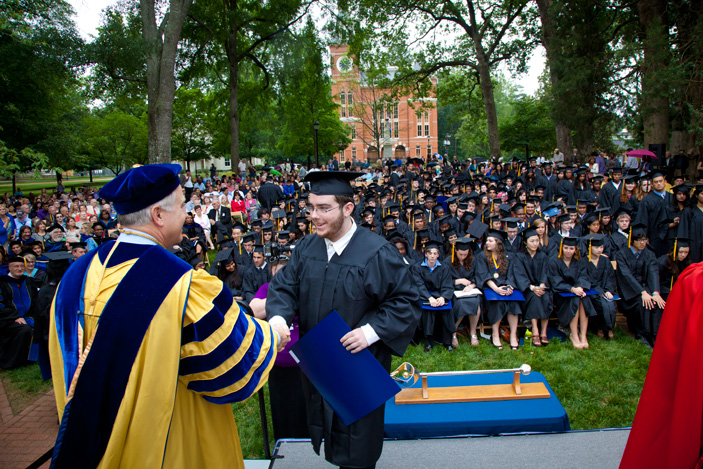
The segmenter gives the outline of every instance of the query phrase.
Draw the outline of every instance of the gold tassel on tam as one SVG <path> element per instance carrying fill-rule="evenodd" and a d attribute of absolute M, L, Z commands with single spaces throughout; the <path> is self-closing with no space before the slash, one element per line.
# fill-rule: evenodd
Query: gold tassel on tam
<path fill-rule="evenodd" d="M 588 256 L 589 262 L 591 262 L 591 247 L 592 241 L 593 240 L 589 239 L 588 246 L 589 251 Z"/>
<path fill-rule="evenodd" d="M 558 258 L 562 258 L 563 239 L 562 237 L 562 241 L 561 239 L 560 244 Z"/>
<path fill-rule="evenodd" d="M 630 227 L 628 238 L 628 247 L 631 247 L 632 229 L 632 227 Z"/>
<path fill-rule="evenodd" d="M 453 242 L 452 246 L 451 261 L 453 263 L 454 263 L 455 249 L 455 245 Z"/>

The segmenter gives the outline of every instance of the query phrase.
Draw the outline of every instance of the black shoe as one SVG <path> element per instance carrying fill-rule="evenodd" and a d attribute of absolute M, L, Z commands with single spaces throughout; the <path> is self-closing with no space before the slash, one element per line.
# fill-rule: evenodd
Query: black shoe
<path fill-rule="evenodd" d="M 453 345 L 445 345 L 446 348 L 448 352 L 453 352 L 454 350 L 455 349 L 451 346 Z"/>
<path fill-rule="evenodd" d="M 430 352 L 433 347 L 432 345 L 426 345 L 424 349 L 425 352 Z"/>

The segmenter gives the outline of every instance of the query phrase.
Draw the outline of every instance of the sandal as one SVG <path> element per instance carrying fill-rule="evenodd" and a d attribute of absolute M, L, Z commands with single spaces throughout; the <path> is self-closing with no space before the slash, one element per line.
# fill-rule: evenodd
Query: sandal
<path fill-rule="evenodd" d="M 493 347 L 499 350 L 503 350 L 503 348 L 502 344 L 500 345 L 496 345 L 493 340 L 493 338 L 492 337 L 491 342 L 493 346 Z M 499 344 L 500 342 L 500 337 L 499 339 Z"/>
<path fill-rule="evenodd" d="M 540 346 L 542 345 L 540 338 L 541 337 L 537 335 L 533 335 L 532 338 L 532 344 L 539 347 Z"/>
<path fill-rule="evenodd" d="M 477 335 L 471 335 L 471 346 L 473 347 L 477 347 L 479 344 L 479 340 Z"/>
<path fill-rule="evenodd" d="M 456 334 L 455 333 L 452 337 L 452 339 L 451 346 L 455 348 L 459 346 Z"/>
<path fill-rule="evenodd" d="M 549 343 L 548 337 L 545 335 L 541 336 L 540 335 L 541 344 L 544 345 L 548 345 Z"/>

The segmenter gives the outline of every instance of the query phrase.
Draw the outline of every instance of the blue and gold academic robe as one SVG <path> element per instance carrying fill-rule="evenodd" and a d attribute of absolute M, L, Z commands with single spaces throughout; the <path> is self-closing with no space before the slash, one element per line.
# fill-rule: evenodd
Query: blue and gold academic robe
<path fill-rule="evenodd" d="M 52 306 L 49 345 L 55 394 L 61 424 L 51 467 L 157 467 L 180 468 L 209 467 L 243 467 L 242 454 L 231 406 L 226 404 L 245 400 L 264 384 L 275 359 L 277 339 L 268 324 L 244 314 L 221 281 L 202 270 L 197 271 L 159 246 L 119 242 L 107 242 L 75 261 L 62 279 Z"/>

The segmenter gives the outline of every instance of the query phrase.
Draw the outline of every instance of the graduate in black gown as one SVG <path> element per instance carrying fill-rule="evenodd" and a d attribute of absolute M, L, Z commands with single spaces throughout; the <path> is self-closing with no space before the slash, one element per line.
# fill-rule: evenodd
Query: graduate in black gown
<path fill-rule="evenodd" d="M 671 221 L 671 210 L 673 206 L 673 195 L 665 190 L 666 180 L 663 174 L 659 171 L 655 171 L 650 175 L 652 180 L 652 191 L 641 200 L 634 224 L 641 224 L 645 226 L 649 240 L 649 246 L 653 250 L 656 257 L 666 254 L 666 241 L 668 226 Z"/>
<path fill-rule="evenodd" d="M 490 289 L 501 296 L 511 296 L 515 287 L 514 268 L 514 260 L 504 249 L 505 233 L 499 230 L 490 229 L 482 249 L 478 254 L 475 262 L 477 271 L 476 276 L 478 285 L 482 290 Z M 517 350 L 518 346 L 517 331 L 517 326 L 521 310 L 517 301 L 486 301 L 486 316 L 492 327 L 492 341 L 495 348 L 502 349 L 500 338 L 500 322 L 507 315 L 510 332 L 510 345 L 512 350 Z"/>
<path fill-rule="evenodd" d="M 429 352 L 434 347 L 435 331 L 435 322 L 436 316 L 441 316 L 441 331 L 439 335 L 441 341 L 449 351 L 452 351 L 452 337 L 456 331 L 455 323 L 451 309 L 437 310 L 431 308 L 447 306 L 452 299 L 454 290 L 450 266 L 439 261 L 440 247 L 436 241 L 430 241 L 425 246 L 425 260 L 411 265 L 411 271 L 415 280 L 415 285 L 420 294 L 420 298 L 423 306 L 421 324 L 425 340 L 425 352 Z"/>
<path fill-rule="evenodd" d="M 613 300 L 616 289 L 616 279 L 611 260 L 604 255 L 607 236 L 600 234 L 590 234 L 583 237 L 584 249 L 588 256 L 586 266 L 592 289 L 600 294 L 589 296 L 592 304 L 597 313 L 593 326 L 599 337 L 611 339 L 616 320 L 616 304 Z"/>
<path fill-rule="evenodd" d="M 578 247 L 578 238 L 566 237 L 563 241 L 558 256 L 551 259 L 548 268 L 550 286 L 554 293 L 554 302 L 557 316 L 562 327 L 568 327 L 570 331 L 570 338 L 575 349 L 583 349 L 589 347 L 587 339 L 588 319 L 596 314 L 590 299 L 585 293 L 592 287 Z M 571 293 L 575 296 L 563 296 L 559 293 Z"/>
<path fill-rule="evenodd" d="M 254 247 L 252 258 L 252 263 L 242 274 L 242 295 L 247 303 L 251 302 L 259 288 L 265 283 L 270 282 L 272 275 L 264 253 L 264 246 L 256 244 Z"/>
<path fill-rule="evenodd" d="M 515 269 L 514 269 L 516 288 L 523 293 L 525 300 L 521 305 L 524 320 L 530 320 L 532 325 L 532 341 L 535 346 L 549 345 L 549 340 L 547 334 L 548 321 L 552 310 L 552 294 L 548 285 L 548 273 L 547 269 L 549 258 L 540 246 L 540 238 L 535 228 L 528 228 L 521 233 L 521 237 L 524 241 L 522 250 L 514 255 L 515 261 Z"/>
<path fill-rule="evenodd" d="M 619 211 L 614 214 L 614 230 L 609 236 L 610 242 L 613 252 L 609 259 L 614 260 L 615 254 L 621 249 L 630 247 L 630 231 L 631 215 L 624 209 L 619 209 Z"/>
<path fill-rule="evenodd" d="M 402 356 L 413 335 L 420 317 L 420 302 L 409 267 L 404 263 L 395 246 L 367 230 L 359 229 L 351 217 L 354 209 L 352 188 L 348 182 L 362 174 L 325 171 L 308 173 L 305 180 L 311 183 L 310 205 L 317 235 L 304 237 L 292 252 L 288 265 L 271 280 L 266 307 L 269 322 L 274 325 L 284 322 L 289 325 L 297 314 L 300 319 L 300 333 L 302 337 L 335 309 L 352 330 L 342 338 L 342 343 L 352 354 L 367 348 L 385 369 L 390 372 L 391 354 Z M 334 465 L 357 468 L 373 467 L 381 454 L 384 434 L 384 405 L 349 426 L 345 426 L 307 378 L 303 377 L 310 434 L 314 450 L 318 453 L 324 437 L 325 458 Z"/>
<path fill-rule="evenodd" d="M 601 188 L 598 201 L 598 207 L 610 207 L 615 211 L 619 205 L 621 196 L 624 189 L 624 183 L 621 179 L 623 174 L 621 166 L 617 166 L 611 169 L 611 179 L 605 184 Z"/>
<path fill-rule="evenodd" d="M 626 318 L 629 330 L 634 334 L 636 338 L 649 346 L 653 346 L 666 301 L 660 295 L 659 269 L 655 255 L 647 246 L 648 240 L 646 227 L 640 224 L 636 224 L 631 227 L 631 247 L 619 250 L 615 257 L 617 265 L 616 274 L 618 288 L 621 298 L 619 306 Z"/>
<path fill-rule="evenodd" d="M 679 226 L 678 236 L 689 240 L 690 252 L 689 256 L 692 263 L 703 262 L 703 184 L 696 184 L 693 194 L 693 205 L 685 209 L 682 214 Z"/>
<path fill-rule="evenodd" d="M 455 249 L 451 263 L 451 273 L 453 282 L 453 286 L 455 291 L 469 292 L 477 288 L 476 272 L 474 250 L 475 242 L 469 238 L 459 238 L 454 244 Z M 457 329 L 465 317 L 469 317 L 469 328 L 471 345 L 475 347 L 479 345 L 479 341 L 477 331 L 477 327 L 480 316 L 481 295 L 470 296 L 460 298 L 455 295 L 453 299 L 453 314 Z M 456 335 L 455 333 L 451 344 L 455 346 L 459 344 L 456 342 Z"/>
<path fill-rule="evenodd" d="M 660 294 L 666 302 L 674 284 L 681 273 L 691 264 L 690 253 L 690 245 L 688 239 L 680 238 L 676 238 L 672 252 L 658 258 L 657 261 L 659 267 L 660 283 Z"/>

